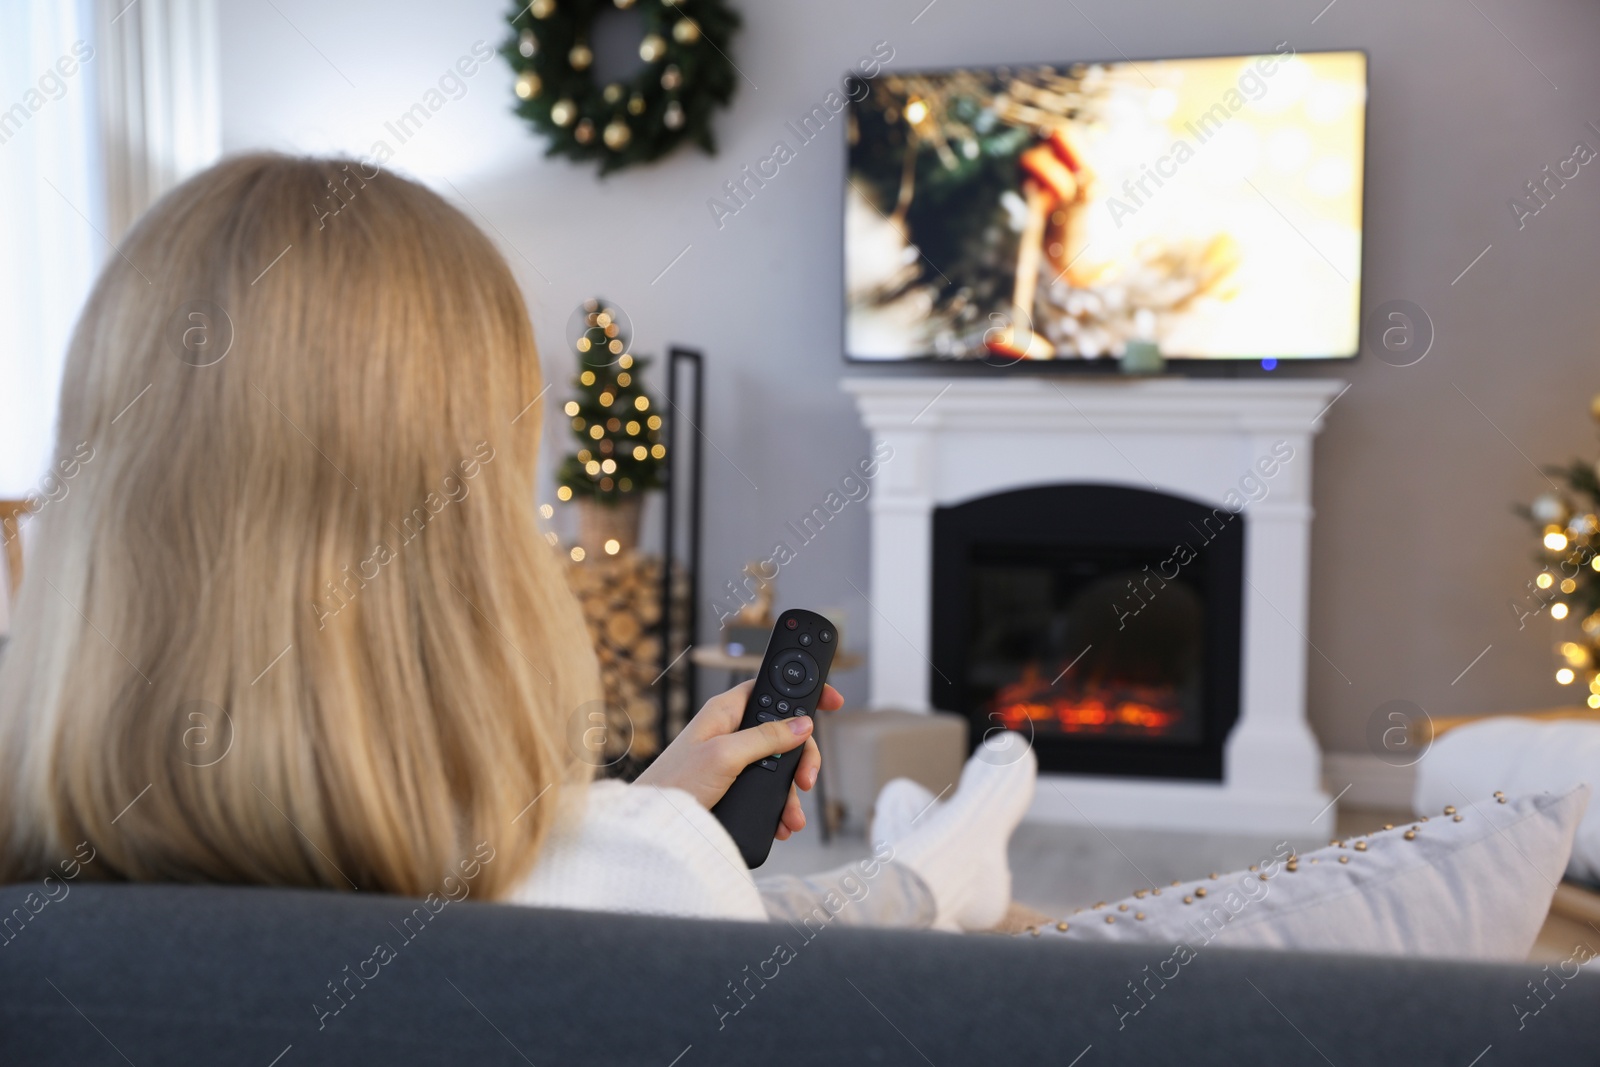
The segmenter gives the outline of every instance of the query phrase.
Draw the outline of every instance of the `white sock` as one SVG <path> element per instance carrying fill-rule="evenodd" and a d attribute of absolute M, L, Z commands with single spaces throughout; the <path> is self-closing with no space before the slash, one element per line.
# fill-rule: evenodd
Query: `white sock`
<path fill-rule="evenodd" d="M 873 807 L 869 839 L 873 848 L 901 840 L 910 832 L 914 822 L 927 812 L 936 799 L 933 792 L 912 779 L 896 778 L 885 784 L 880 791 Z"/>
<path fill-rule="evenodd" d="M 1002 919 L 1010 902 L 1011 876 L 1006 852 L 1010 837 L 1032 800 L 1037 771 L 1036 758 L 1024 737 L 1006 732 L 990 735 L 966 763 L 957 789 L 944 800 L 928 805 L 934 794 L 903 778 L 887 784 L 879 796 L 872 827 L 873 843 L 886 842 L 894 848 L 894 859 L 919 874 L 933 895 L 937 913 L 934 927 L 949 930 L 990 930 Z"/>

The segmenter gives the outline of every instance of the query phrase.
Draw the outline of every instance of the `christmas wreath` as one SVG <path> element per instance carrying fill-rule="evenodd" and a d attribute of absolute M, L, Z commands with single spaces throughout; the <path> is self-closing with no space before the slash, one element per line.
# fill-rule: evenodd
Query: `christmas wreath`
<path fill-rule="evenodd" d="M 534 0 L 508 17 L 515 34 L 500 49 L 516 72 L 517 112 L 550 141 L 547 155 L 563 155 L 581 161 L 599 160 L 601 173 L 657 160 L 690 139 L 708 153 L 716 153 L 711 124 L 713 110 L 730 102 L 736 83 L 736 69 L 727 54 L 739 17 L 720 0 Z M 638 52 L 645 65 L 631 80 L 598 85 L 591 71 L 590 27 L 610 2 L 618 9 L 637 8 L 644 25 Z"/>

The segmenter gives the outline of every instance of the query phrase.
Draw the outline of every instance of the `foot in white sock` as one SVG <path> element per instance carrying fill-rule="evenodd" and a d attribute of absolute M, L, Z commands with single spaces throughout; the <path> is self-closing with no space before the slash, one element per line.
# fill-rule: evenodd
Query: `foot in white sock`
<path fill-rule="evenodd" d="M 886 841 L 895 849 L 894 858 L 918 874 L 932 891 L 937 907 L 936 928 L 972 930 L 990 929 L 1002 919 L 1010 901 L 1010 873 L 1007 855 L 1008 841 L 1032 799 L 1037 773 L 1037 761 L 1026 739 L 1015 733 L 990 734 L 965 765 L 958 788 L 944 800 L 927 806 L 932 794 L 908 780 L 896 780 L 883 788 L 873 826 L 873 842 Z"/>
<path fill-rule="evenodd" d="M 898 778 L 884 784 L 874 804 L 869 835 L 870 843 L 875 847 L 886 843 L 891 844 L 904 838 L 919 818 L 927 812 L 937 798 L 933 792 L 912 779 Z"/>

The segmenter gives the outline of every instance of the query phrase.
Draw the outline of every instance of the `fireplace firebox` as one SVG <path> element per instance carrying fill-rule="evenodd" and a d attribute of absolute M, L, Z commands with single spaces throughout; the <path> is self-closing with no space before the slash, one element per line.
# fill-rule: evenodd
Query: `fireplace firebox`
<path fill-rule="evenodd" d="M 931 693 L 934 706 L 968 716 L 974 744 L 998 726 L 1030 735 L 1042 770 L 1097 775 L 1222 781 L 1224 744 L 1239 715 L 1245 516 L 1160 492 L 1108 485 L 1068 484 L 1018 489 L 936 509 L 933 516 Z"/>

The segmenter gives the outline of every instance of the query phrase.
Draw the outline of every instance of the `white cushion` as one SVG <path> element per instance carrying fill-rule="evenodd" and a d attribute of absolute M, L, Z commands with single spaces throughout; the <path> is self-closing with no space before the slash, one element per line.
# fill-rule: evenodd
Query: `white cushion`
<path fill-rule="evenodd" d="M 1454 729 L 1437 739 L 1418 767 L 1413 810 L 1429 814 L 1447 804 L 1460 804 L 1462 795 L 1478 796 L 1498 789 L 1513 794 L 1565 791 L 1580 783 L 1600 787 L 1600 724 L 1581 721 L 1544 722 L 1518 717 L 1500 716 Z M 1600 885 L 1600 790 L 1591 796 L 1588 812 L 1577 831 L 1567 873 L 1575 879 Z"/>
<path fill-rule="evenodd" d="M 1173 947 L 1172 966 L 1181 966 L 1206 946 L 1512 961 L 1525 960 L 1542 925 L 1568 857 L 1574 833 L 1590 795 L 1587 786 L 1558 794 L 1543 794 L 1506 801 L 1484 796 L 1461 805 L 1454 815 L 1440 814 L 1295 857 L 1286 843 L 1251 869 L 1180 883 L 1079 912 L 1041 930 L 1041 934 L 1082 941 L 1152 942 Z"/>

